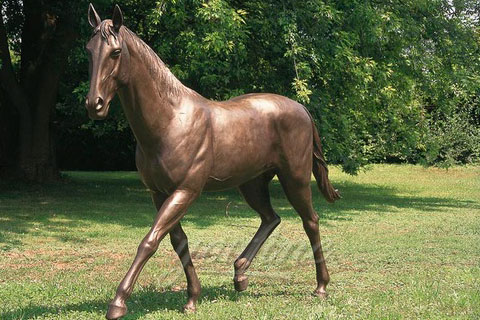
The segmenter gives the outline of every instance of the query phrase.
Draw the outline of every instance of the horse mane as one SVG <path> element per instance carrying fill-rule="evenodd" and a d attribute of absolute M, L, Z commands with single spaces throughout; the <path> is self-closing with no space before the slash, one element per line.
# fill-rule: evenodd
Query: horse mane
<path fill-rule="evenodd" d="M 125 26 L 121 26 L 119 32 L 125 42 L 126 41 L 135 47 L 135 51 L 144 63 L 151 77 L 156 83 L 157 89 L 160 96 L 178 96 L 182 94 L 195 92 L 194 91 L 183 85 L 173 74 L 165 64 L 155 52 L 141 39 L 132 31 Z M 114 31 L 112 20 L 105 20 L 96 28 L 95 33 L 100 31 L 102 38 L 108 42 L 109 35 L 117 38 L 118 34 Z"/>

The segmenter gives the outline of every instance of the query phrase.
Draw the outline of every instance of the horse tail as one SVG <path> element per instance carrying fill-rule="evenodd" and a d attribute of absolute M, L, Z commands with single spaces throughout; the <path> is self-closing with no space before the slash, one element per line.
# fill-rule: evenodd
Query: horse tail
<path fill-rule="evenodd" d="M 310 114 L 307 110 L 311 120 L 313 132 L 313 165 L 312 170 L 317 182 L 318 187 L 328 202 L 333 202 L 341 198 L 340 194 L 337 189 L 334 188 L 329 180 L 328 175 L 328 168 L 323 154 L 321 142 L 320 138 L 315 125 L 312 118 Z"/>

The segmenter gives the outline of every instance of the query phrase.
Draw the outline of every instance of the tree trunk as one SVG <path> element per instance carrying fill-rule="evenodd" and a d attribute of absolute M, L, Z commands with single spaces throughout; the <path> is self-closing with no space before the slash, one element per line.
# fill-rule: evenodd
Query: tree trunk
<path fill-rule="evenodd" d="M 21 52 L 21 66 L 19 76 L 14 70 L 9 51 L 7 35 L 2 15 L 0 19 L 0 83 L 3 90 L 2 109 L 9 109 L 5 114 L 15 114 L 17 117 L 11 116 L 12 122 L 16 120 L 18 133 L 2 137 L 1 151 L 8 153 L 0 155 L 0 170 L 3 175 L 35 181 L 43 181 L 55 179 L 59 176 L 51 127 L 51 116 L 56 103 L 60 78 L 66 64 L 69 50 L 76 36 L 67 21 L 63 21 L 36 2 L 26 1 L 22 4 L 25 18 L 22 35 Z"/>

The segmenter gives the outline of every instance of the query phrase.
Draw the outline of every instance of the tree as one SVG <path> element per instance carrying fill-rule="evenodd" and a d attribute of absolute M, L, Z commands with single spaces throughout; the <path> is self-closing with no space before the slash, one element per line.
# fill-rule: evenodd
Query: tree
<path fill-rule="evenodd" d="M 82 2 L 37 0 L 8 0 L 3 2 L 0 23 L 0 59 L 1 113 L 4 124 L 8 124 L 9 133 L 2 136 L 0 166 L 4 174 L 40 181 L 56 177 L 58 173 L 55 154 L 55 142 L 52 132 L 51 121 L 55 108 L 59 83 L 67 62 L 70 50 L 77 36 L 76 28 L 79 23 L 78 12 L 80 7 L 85 8 L 86 4 Z"/>
<path fill-rule="evenodd" d="M 125 15 L 125 24 L 149 44 L 182 82 L 208 98 L 222 100 L 247 92 L 272 92 L 288 96 L 305 104 L 313 115 L 320 131 L 328 160 L 342 166 L 345 171 L 355 174 L 362 165 L 374 162 L 418 162 L 451 164 L 478 161 L 480 154 L 480 104 L 480 7 L 477 0 L 394 0 L 390 1 L 340 0 L 188 0 L 114 0 L 97 0 L 94 5 L 102 18 L 108 18 L 115 2 L 120 5 Z M 62 169 L 133 169 L 135 140 L 117 103 L 113 102 L 109 118 L 100 124 L 89 120 L 82 105 L 88 89 L 88 60 L 84 47 L 91 33 L 86 21 L 87 2 L 68 0 L 5 0 L 2 5 L 0 82 L 0 166 L 14 167 L 25 176 L 40 180 L 56 173 L 55 150 Z M 56 149 L 50 132 L 55 129 L 58 143 Z M 63 69 L 66 77 L 59 81 Z"/>

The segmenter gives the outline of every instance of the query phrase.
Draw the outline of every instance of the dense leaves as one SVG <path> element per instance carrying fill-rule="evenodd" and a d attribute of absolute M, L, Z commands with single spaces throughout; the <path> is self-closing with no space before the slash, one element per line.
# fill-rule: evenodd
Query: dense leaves
<path fill-rule="evenodd" d="M 209 98 L 222 100 L 247 92 L 272 92 L 288 96 L 304 103 L 314 116 L 323 140 L 329 162 L 341 164 L 347 172 L 354 173 L 363 165 L 373 162 L 416 162 L 445 165 L 478 161 L 480 154 L 480 136 L 478 107 L 480 90 L 480 7 L 475 0 L 399 0 L 381 1 L 347 0 L 273 0 L 255 1 L 215 0 L 169 1 L 123 0 L 117 1 L 124 11 L 126 24 L 153 48 L 182 82 Z M 78 28 L 80 34 L 69 58 L 67 71 L 62 82 L 55 120 L 58 156 L 63 168 L 117 169 L 133 167 L 134 140 L 118 104 L 106 122 L 95 123 L 87 119 L 81 103 L 88 89 L 87 58 L 84 48 L 91 31 L 86 21 L 86 4 Z M 94 3 L 102 18 L 110 18 L 113 1 L 101 0 Z M 18 55 L 16 43 L 13 36 L 10 46 Z"/>

